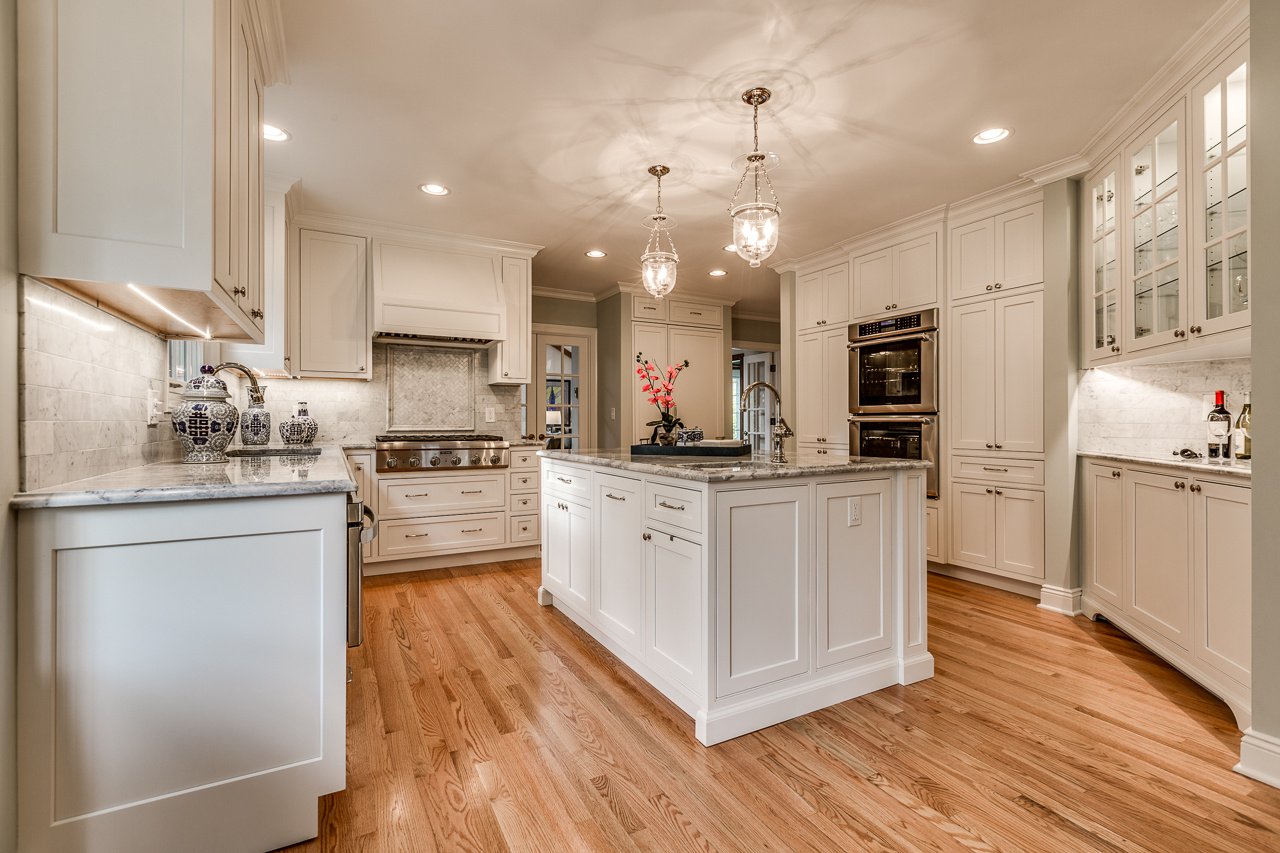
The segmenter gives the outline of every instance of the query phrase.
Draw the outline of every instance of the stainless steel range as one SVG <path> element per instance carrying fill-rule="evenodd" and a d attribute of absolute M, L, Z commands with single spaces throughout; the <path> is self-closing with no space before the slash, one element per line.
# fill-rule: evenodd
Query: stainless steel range
<path fill-rule="evenodd" d="M 399 473 L 421 470 L 441 469 L 454 470 L 474 468 L 505 468 L 509 466 L 509 443 L 500 436 L 481 435 L 388 434 L 376 436 L 376 472 L 381 473 Z"/>

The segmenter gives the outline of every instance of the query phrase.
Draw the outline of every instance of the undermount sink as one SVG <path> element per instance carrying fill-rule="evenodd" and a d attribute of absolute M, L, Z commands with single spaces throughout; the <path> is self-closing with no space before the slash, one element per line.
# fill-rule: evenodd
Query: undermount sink
<path fill-rule="evenodd" d="M 722 471 L 768 469 L 784 463 L 776 463 L 761 461 L 727 461 L 723 462 L 701 462 L 679 463 L 677 467 L 708 471 Z"/>

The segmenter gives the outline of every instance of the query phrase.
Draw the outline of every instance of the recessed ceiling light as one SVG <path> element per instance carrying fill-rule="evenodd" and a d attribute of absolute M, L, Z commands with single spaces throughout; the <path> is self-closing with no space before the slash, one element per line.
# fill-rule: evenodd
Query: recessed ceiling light
<path fill-rule="evenodd" d="M 277 142 L 282 142 L 287 141 L 291 138 L 291 134 L 283 129 L 270 124 L 263 123 L 262 128 L 263 138 L 268 141 Z"/>
<path fill-rule="evenodd" d="M 722 277 L 727 275 L 727 271 L 722 269 L 714 269 L 709 272 L 709 276 L 718 277 Z"/>
<path fill-rule="evenodd" d="M 419 189 L 426 194 L 436 196 L 444 196 L 449 194 L 450 190 L 446 187 L 442 185 L 433 183 L 426 183 L 419 186 Z"/>
<path fill-rule="evenodd" d="M 603 250 L 593 249 L 594 250 L 589 250 L 584 253 L 586 257 L 596 259 L 606 257 L 607 253 Z"/>
<path fill-rule="evenodd" d="M 976 134 L 972 140 L 975 144 L 985 145 L 1001 141 L 1011 136 L 1012 130 L 1006 128 L 998 127 L 983 130 Z"/>
<path fill-rule="evenodd" d="M 737 250 L 735 245 L 731 243 L 723 246 L 723 250 L 727 252 L 736 252 Z"/>

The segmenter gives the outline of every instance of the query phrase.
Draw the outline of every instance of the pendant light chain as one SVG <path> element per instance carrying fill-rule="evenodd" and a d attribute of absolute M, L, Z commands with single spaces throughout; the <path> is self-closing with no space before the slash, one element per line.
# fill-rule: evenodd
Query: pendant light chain
<path fill-rule="evenodd" d="M 767 170 L 778 164 L 778 157 L 772 153 L 765 153 L 760 150 L 759 133 L 759 107 L 770 99 L 772 93 L 765 87 L 754 87 L 742 93 L 742 101 L 753 107 L 753 149 L 741 159 L 745 161 L 739 182 L 731 199 L 728 211 L 733 222 L 733 245 L 737 254 L 754 268 L 771 255 L 777 246 L 780 206 Z M 752 199 L 744 203 L 738 203 L 749 175 L 752 180 Z M 763 201 L 763 189 L 768 189 L 771 201 Z"/>

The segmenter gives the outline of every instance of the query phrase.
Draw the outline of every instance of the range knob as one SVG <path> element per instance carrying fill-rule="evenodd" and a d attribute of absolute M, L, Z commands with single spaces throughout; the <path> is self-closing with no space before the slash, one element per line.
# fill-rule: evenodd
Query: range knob
<path fill-rule="evenodd" d="M 461 464 L 461 457 L 456 455 L 451 458 L 451 465 L 457 466 Z"/>
<path fill-rule="evenodd" d="M 385 465 L 388 469 L 397 467 L 398 463 L 398 458 L 392 455 L 388 455 L 385 459 Z"/>
<path fill-rule="evenodd" d="M 499 454 L 495 454 L 490 457 L 490 463 L 495 465 L 500 464 L 501 460 L 501 456 Z"/>
<path fill-rule="evenodd" d="M 410 458 L 409 463 L 411 467 L 420 467 L 422 463 L 420 457 L 414 456 Z"/>
<path fill-rule="evenodd" d="M 433 467 L 438 467 L 441 463 L 441 459 L 437 456 L 432 456 L 429 463 Z"/>
<path fill-rule="evenodd" d="M 480 453 L 471 453 L 471 465 L 480 465 Z"/>

